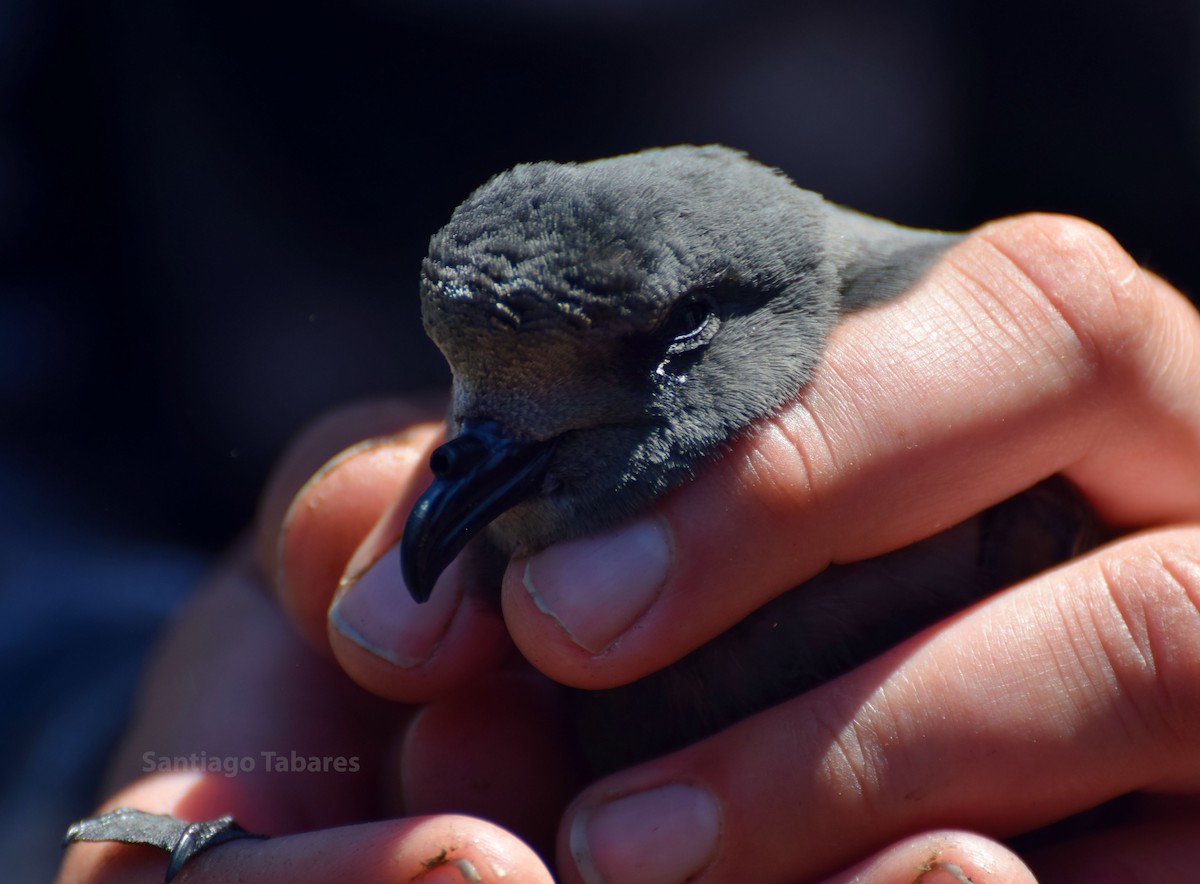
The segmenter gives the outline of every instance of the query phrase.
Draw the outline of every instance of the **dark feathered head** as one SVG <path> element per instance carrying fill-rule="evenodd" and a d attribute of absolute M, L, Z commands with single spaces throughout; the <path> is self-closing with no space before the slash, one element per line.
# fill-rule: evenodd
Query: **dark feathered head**
<path fill-rule="evenodd" d="M 725 147 L 659 149 L 582 164 L 535 163 L 501 173 L 471 195 L 432 239 L 420 282 L 424 325 L 452 366 L 454 383 L 450 430 L 460 435 L 433 462 L 440 479 L 413 515 L 411 548 L 448 535 L 460 548 L 463 532 L 490 522 L 489 535 L 504 551 L 535 549 L 557 540 L 613 524 L 679 482 L 737 431 L 794 395 L 808 378 L 843 300 L 845 255 L 857 254 L 830 225 L 838 210 L 777 172 Z"/>

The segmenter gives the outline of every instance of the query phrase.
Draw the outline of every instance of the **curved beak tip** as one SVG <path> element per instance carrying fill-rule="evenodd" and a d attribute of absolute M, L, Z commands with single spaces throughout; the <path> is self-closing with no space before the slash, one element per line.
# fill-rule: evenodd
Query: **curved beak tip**
<path fill-rule="evenodd" d="M 432 580 L 428 579 L 421 569 L 414 563 L 412 553 L 402 544 L 400 549 L 402 578 L 410 595 L 418 605 L 428 601 L 432 594 L 432 590 L 439 575 L 434 575 Z"/>
<path fill-rule="evenodd" d="M 556 445 L 554 439 L 543 442 L 517 442 L 503 435 L 494 422 L 464 422 L 460 434 L 433 452 L 430 460 L 436 479 L 419 499 L 409 516 L 400 546 L 401 569 L 408 591 L 418 604 L 428 600 L 440 575 L 472 538 L 501 514 L 534 494 L 540 487 Z"/>
<path fill-rule="evenodd" d="M 419 604 L 427 602 L 445 565 L 438 567 L 430 562 L 430 547 L 433 541 L 439 540 L 428 524 L 429 499 L 437 497 L 438 482 L 436 481 L 422 496 L 409 514 L 400 546 L 401 572 L 406 587 L 412 598 Z"/>

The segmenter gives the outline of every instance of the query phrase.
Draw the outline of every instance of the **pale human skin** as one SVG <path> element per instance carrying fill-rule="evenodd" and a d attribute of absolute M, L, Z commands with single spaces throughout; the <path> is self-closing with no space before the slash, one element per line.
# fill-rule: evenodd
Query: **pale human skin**
<path fill-rule="evenodd" d="M 412 502 L 428 482 L 427 455 L 441 439 L 436 415 L 405 403 L 379 403 L 334 414 L 296 443 L 265 493 L 256 536 L 215 573 L 167 642 L 115 765 L 107 807 L 127 805 L 199 819 L 230 812 L 252 831 L 307 834 L 224 845 L 194 859 L 180 881 L 224 880 L 234 869 L 254 881 L 465 879 L 461 866 L 432 859 L 466 859 L 483 880 L 551 880 L 535 854 L 503 828 L 449 811 L 482 813 L 544 846 L 563 881 L 956 881 L 1088 881 L 1120 871 L 1137 881 L 1187 880 L 1200 858 L 1200 545 L 1200 315 L 1176 290 L 1138 267 L 1106 233 L 1074 219 L 1032 215 L 985 226 L 947 253 L 920 285 L 900 299 L 848 316 L 834 332 L 820 369 L 792 406 L 739 439 L 730 452 L 653 509 L 671 544 L 643 599 L 623 605 L 632 587 L 600 567 L 638 527 L 560 545 L 507 569 L 501 618 L 456 590 L 463 569 L 451 566 L 428 606 L 406 603 L 393 550 Z M 1060 471 L 1124 536 L 1092 553 L 1001 593 L 839 679 L 691 747 L 577 790 L 555 726 L 545 681 L 515 663 L 512 645 L 550 679 L 584 688 L 620 684 L 663 666 L 830 562 L 856 560 L 914 541 Z M 279 742 L 363 751 L 408 817 L 333 829 L 365 815 L 371 805 L 360 778 L 295 776 L 266 781 L 138 773 L 142 751 L 250 753 Z M 160 881 L 163 856 L 108 843 L 71 847 L 60 881 Z M 1114 829 L 1077 836 L 1019 858 L 995 839 L 1043 825 L 1127 792 L 1138 794 Z M 394 585 L 395 605 L 349 602 L 359 589 Z M 177 690 L 188 668 L 205 675 L 203 693 Z M 554 575 L 586 573 L 587 585 L 555 587 Z M 365 438 L 302 487 L 323 460 Z M 356 584 L 328 614 L 343 574 Z M 525 582 L 532 582 L 556 618 L 537 607 Z"/>

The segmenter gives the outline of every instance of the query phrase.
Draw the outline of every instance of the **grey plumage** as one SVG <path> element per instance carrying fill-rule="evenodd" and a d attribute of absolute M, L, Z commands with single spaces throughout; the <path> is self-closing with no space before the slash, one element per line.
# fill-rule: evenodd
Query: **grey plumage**
<path fill-rule="evenodd" d="M 494 421 L 506 437 L 522 441 L 559 440 L 541 489 L 492 521 L 488 534 L 503 550 L 532 549 L 623 520 L 678 483 L 739 430 L 791 398 L 809 378 L 830 328 L 841 312 L 892 296 L 908 287 L 956 236 L 903 228 L 828 203 L 782 175 L 726 147 L 663 148 L 584 164 L 534 163 L 498 175 L 471 195 L 432 239 L 421 277 L 422 314 L 426 329 L 451 364 L 454 375 L 451 435 L 466 421 Z"/>

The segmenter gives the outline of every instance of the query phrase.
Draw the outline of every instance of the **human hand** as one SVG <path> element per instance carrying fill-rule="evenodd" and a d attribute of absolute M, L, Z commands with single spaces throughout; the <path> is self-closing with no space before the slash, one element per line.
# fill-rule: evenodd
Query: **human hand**
<path fill-rule="evenodd" d="M 1192 684 L 1200 651 L 1194 607 L 1200 494 L 1200 322 L 1177 292 L 1137 268 L 1106 235 L 1068 218 L 1022 218 L 986 227 L 957 248 L 909 296 L 847 318 L 833 335 L 822 366 L 795 404 L 740 438 L 728 454 L 654 508 L 671 541 L 657 550 L 644 542 L 660 529 L 635 526 L 554 547 L 508 566 L 503 589 L 504 624 L 530 662 L 559 682 L 593 689 L 622 684 L 661 668 L 831 562 L 853 561 L 907 545 L 1057 472 L 1069 477 L 1107 521 L 1139 532 L 1002 594 L 846 676 L 686 750 L 595 783 L 569 809 L 559 833 L 560 874 L 575 881 L 580 864 L 615 881 L 656 880 L 703 870 L 703 880 L 801 880 L 843 869 L 891 843 L 890 858 L 921 855 L 951 861 L 956 837 L 935 830 L 967 827 L 998 837 L 1035 828 L 1121 794 L 1138 793 L 1133 821 L 1100 841 L 1074 840 L 1029 860 L 1067 878 L 1088 878 L 1096 863 L 1126 862 L 1155 880 L 1189 857 L 1188 803 L 1163 794 L 1194 795 L 1196 760 L 1190 741 L 1199 712 Z M 416 489 L 375 527 L 352 572 L 378 562 L 334 610 L 331 644 L 346 672 L 373 691 L 396 699 L 428 699 L 495 665 L 506 655 L 499 625 L 452 567 L 430 610 L 403 607 L 392 553 Z M 332 583 L 284 582 L 301 630 L 319 642 Z M 1029 872 L 986 839 L 962 862 L 974 880 L 1019 880 Z M 359 589 L 389 582 L 398 604 Z M 527 576 L 553 616 L 540 609 L 525 586 Z M 434 702 L 423 715 L 436 723 L 444 704 Z M 642 540 L 636 557 L 620 544 Z M 900 865 L 911 880 L 918 861 Z M 636 872 L 649 861 L 658 874 Z"/>
<path fill-rule="evenodd" d="M 1109 241 L 1070 221 L 1024 219 L 991 228 L 964 246 L 911 297 L 848 320 L 833 341 L 824 367 L 794 409 L 741 440 L 734 452 L 658 507 L 674 539 L 674 572 L 627 634 L 600 656 L 586 653 L 528 601 L 519 562 L 510 566 L 504 592 L 507 625 L 537 665 L 568 684 L 613 684 L 652 671 L 830 560 L 849 560 L 916 539 L 1061 467 L 1107 517 L 1127 525 L 1156 526 L 1195 519 L 1195 317 L 1174 293 L 1138 273 Z M 856 869 L 874 880 L 911 879 L 925 866 L 961 867 L 976 880 L 1027 880 L 1028 870 L 988 839 L 934 830 L 964 824 L 998 835 L 1030 828 L 1114 794 L 1169 780 L 1191 762 L 1186 747 L 1173 756 L 1159 750 L 1171 725 L 1185 733 L 1196 710 L 1185 693 L 1143 733 L 1106 747 L 1100 763 L 1071 739 L 1104 731 L 1157 698 L 1164 673 L 1187 667 L 1189 621 L 1174 622 L 1176 657 L 1127 696 L 1099 690 L 1073 705 L 1069 685 L 1113 686 L 1129 665 L 1128 657 L 1113 655 L 1110 680 L 1096 679 L 1096 647 L 1130 648 L 1096 609 L 1111 573 L 1118 600 L 1153 598 L 1169 576 L 1168 553 L 1195 549 L 1194 531 L 1142 534 L 1008 593 L 856 672 L 680 753 L 611 778 L 587 790 L 568 813 L 560 835 L 560 872 L 574 880 L 574 852 L 587 845 L 593 863 L 618 880 L 662 880 L 679 847 L 707 879 L 807 879 L 894 844 Z M 301 634 L 323 647 L 328 604 L 344 571 L 355 588 L 335 609 L 330 645 L 347 673 L 379 694 L 402 700 L 438 700 L 424 707 L 401 746 L 396 782 L 410 813 L 468 807 L 542 826 L 571 777 L 553 739 L 553 704 L 537 703 L 541 689 L 509 666 L 506 628 L 475 589 L 464 590 L 462 569 L 451 567 L 431 607 L 406 606 L 393 547 L 412 501 L 428 479 L 422 466 L 438 432 L 429 426 L 400 438 L 363 444 L 318 474 L 292 503 L 281 533 L 263 532 L 260 554 Z M 1129 855 L 1153 878 L 1186 859 L 1185 820 L 1154 820 L 1158 799 L 1141 802 L 1149 824 L 1103 843 L 1102 862 Z M 1078 338 L 1046 319 L 1045 304 L 1011 271 L 1022 266 L 1050 297 L 1076 282 Z M 1082 842 L 1058 850 L 1058 872 L 1086 879 L 1094 853 Z M 1181 595 L 1167 591 L 1141 614 L 1171 620 Z M 569 543 L 533 562 L 535 586 L 546 563 L 582 551 Z M 268 495 L 264 524 L 279 524 L 288 494 Z M 514 771 L 517 788 L 479 789 L 499 771 Z M 499 701 L 484 685 L 506 677 L 520 686 Z M 403 427 L 413 417 L 391 413 L 378 423 Z M 684 799 L 683 815 L 672 815 L 661 798 Z M 506 765 L 493 750 L 506 742 L 517 748 Z M 628 863 L 648 861 L 659 874 L 637 873 Z M 752 553 L 732 561 L 719 552 L 726 546 Z M 655 827 L 638 825 L 637 812 L 653 811 Z M 916 388 L 927 394 L 913 400 L 892 391 Z M 805 547 L 779 542 L 803 532 Z M 979 697 L 1006 701 L 979 711 Z M 690 615 L 672 623 L 671 604 Z M 720 592 L 732 576 L 741 592 Z M 1151 451 L 1149 464 L 1127 455 Z"/>
<path fill-rule="evenodd" d="M 551 880 L 543 864 L 527 845 L 497 825 L 459 814 L 374 820 L 403 813 L 397 755 L 416 708 L 384 702 L 365 693 L 300 640 L 271 596 L 281 527 L 295 491 L 321 462 L 353 440 L 406 427 L 425 415 L 406 405 L 351 409 L 311 430 L 284 459 L 263 499 L 256 540 L 244 542 L 218 566 L 165 639 L 148 671 L 135 718 L 112 763 L 104 809 L 128 806 L 196 821 L 231 813 L 249 831 L 287 837 L 232 842 L 194 857 L 176 880 L 330 881 Z M 507 773 L 520 778 L 522 753 L 537 752 L 539 770 L 554 771 L 554 763 L 543 747 L 553 734 L 525 728 L 525 720 L 536 721 L 540 697 L 526 689 L 522 674 L 495 673 L 488 679 L 492 759 Z M 59 882 L 162 881 L 164 854 L 113 843 L 83 843 L 70 846 L 59 873 Z M 369 481 L 340 513 L 344 520 L 321 537 L 327 551 L 357 541 L 392 499 L 371 494 Z M 524 822 L 522 815 L 548 801 L 553 810 L 538 815 L 552 820 L 565 800 L 561 791 L 549 796 L 534 784 L 519 782 L 522 796 L 491 816 Z M 491 781 L 497 790 L 515 784 L 500 774 Z M 368 452 L 353 465 L 370 469 Z M 402 433 L 395 441 L 400 451 L 411 436 Z M 447 755 L 440 763 L 453 771 L 455 758 Z M 475 721 L 459 717 L 458 726 L 475 728 Z M 314 758 L 326 771 L 310 770 Z"/>

